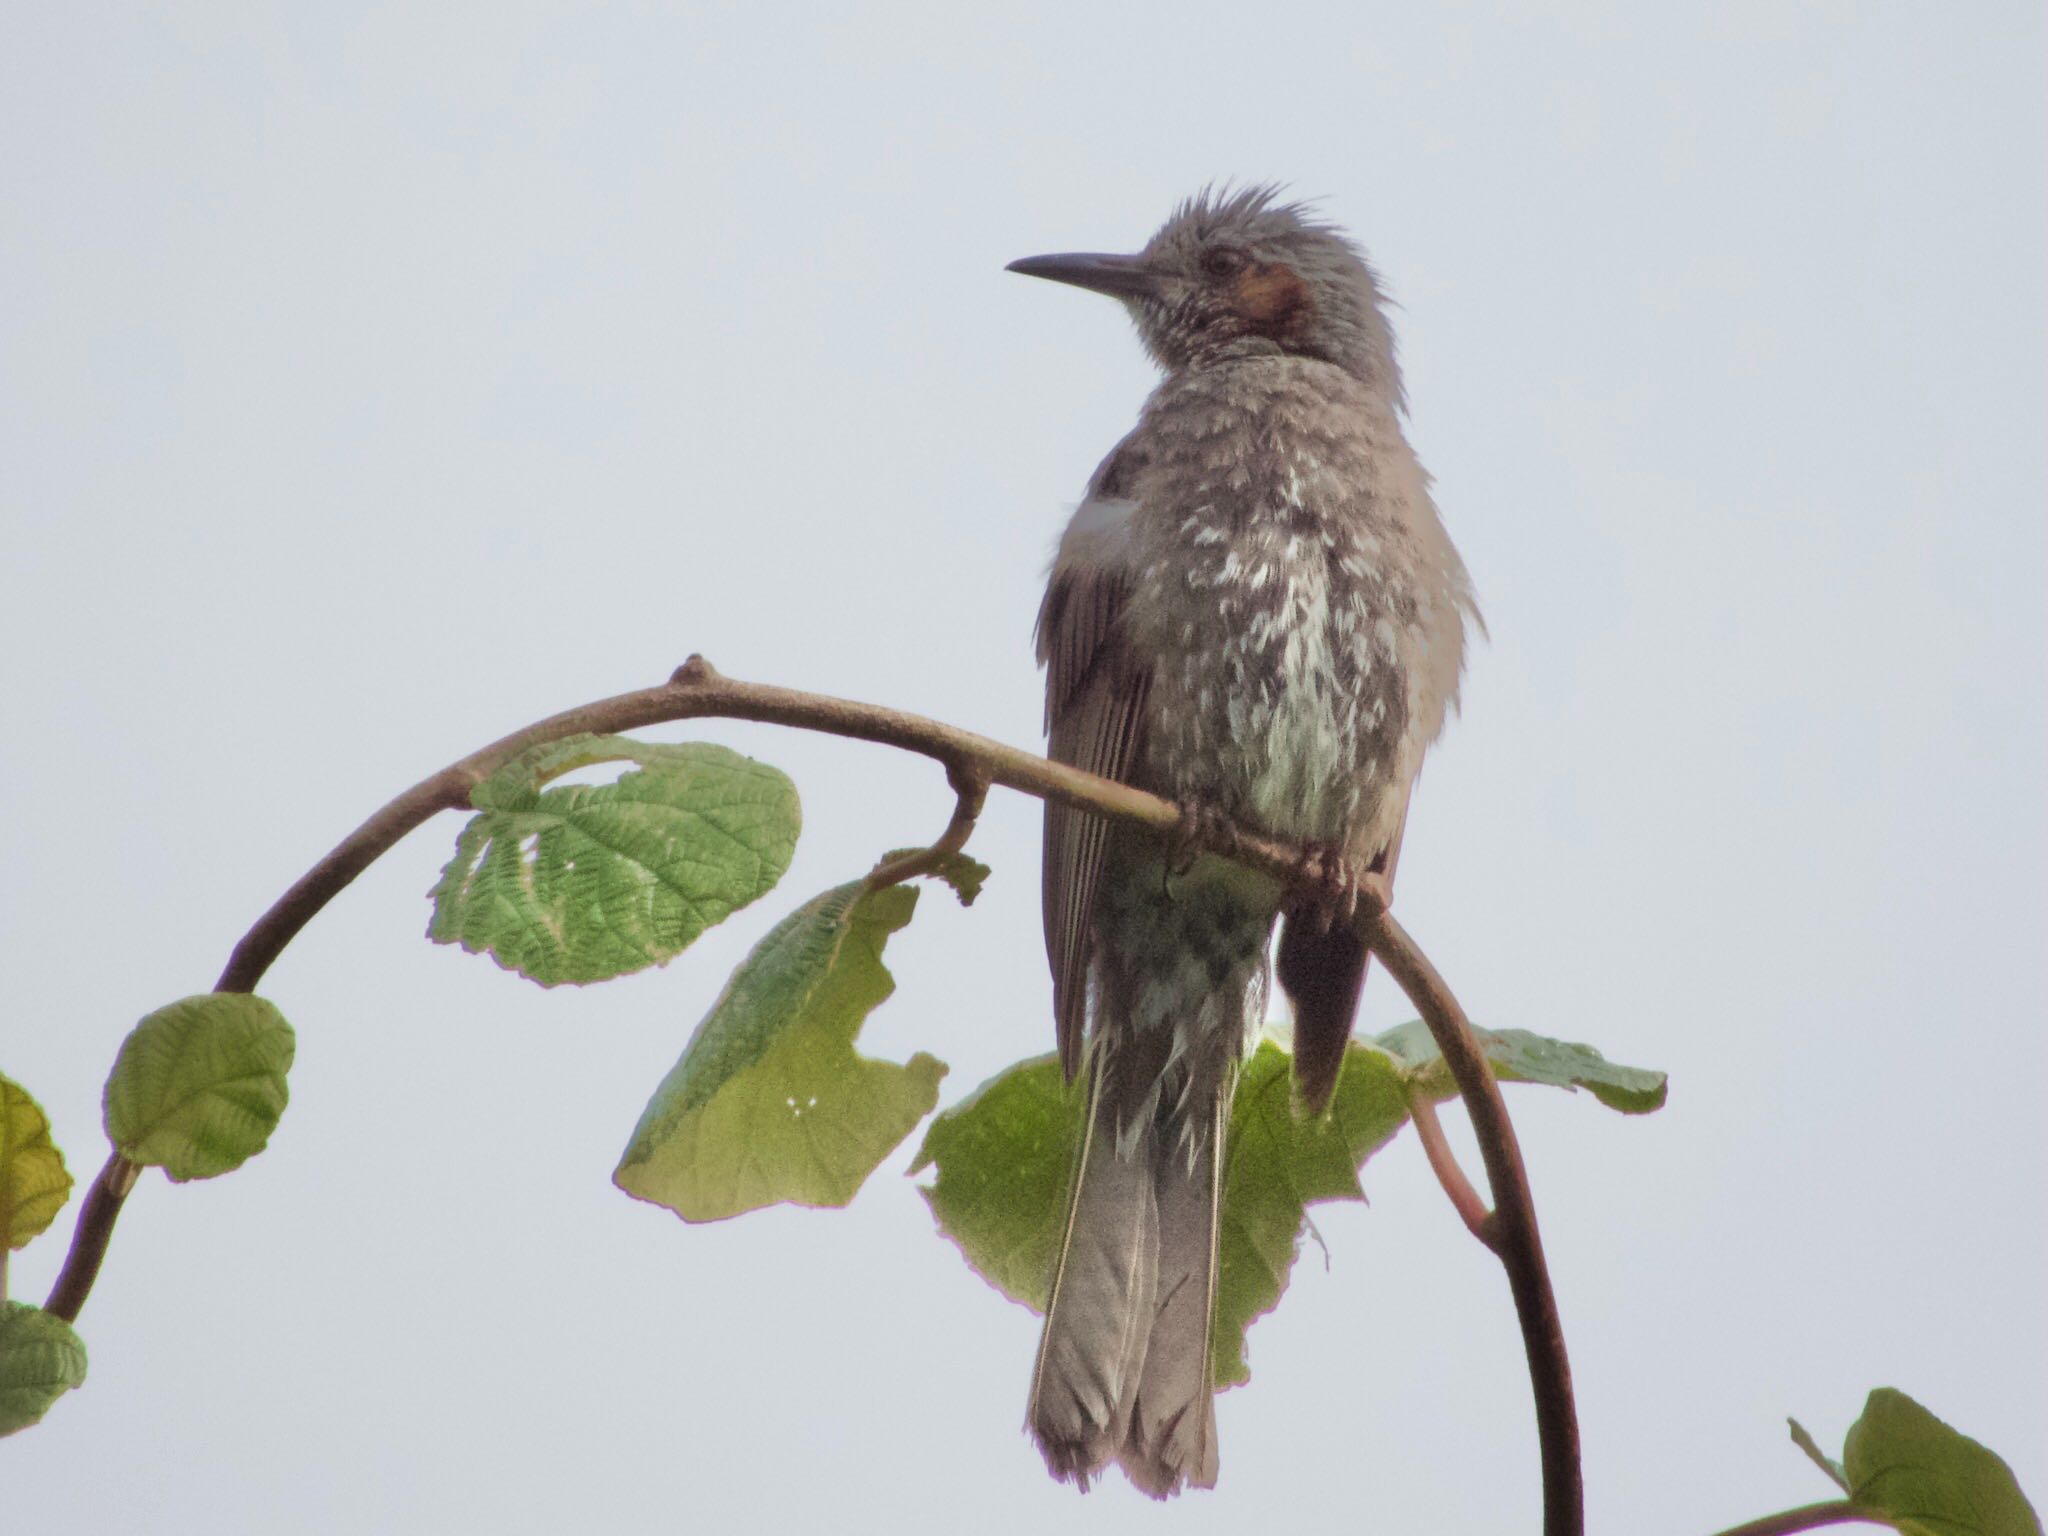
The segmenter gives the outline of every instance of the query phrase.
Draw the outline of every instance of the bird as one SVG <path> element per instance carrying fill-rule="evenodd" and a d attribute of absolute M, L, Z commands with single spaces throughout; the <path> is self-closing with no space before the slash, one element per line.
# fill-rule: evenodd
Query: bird
<path fill-rule="evenodd" d="M 1138 253 L 1026 256 L 1007 270 L 1115 297 L 1162 375 L 1133 428 L 1102 460 L 1058 543 L 1036 627 L 1051 758 L 1173 799 L 1191 828 L 1222 818 L 1301 847 L 1308 880 L 1285 884 L 1189 846 L 1048 801 L 1044 821 L 1043 913 L 1060 1061 L 1069 1083 L 1084 1078 L 1086 1110 L 1029 1393 L 1026 1424 L 1054 1477 L 1086 1489 L 1112 1464 L 1155 1499 L 1215 1483 L 1218 1465 L 1212 1348 L 1225 1139 L 1236 1075 L 1262 1027 L 1270 972 L 1292 1002 L 1295 1097 L 1300 1113 L 1320 1114 L 1331 1100 L 1364 978 L 1367 950 L 1341 909 L 1365 881 L 1391 882 L 1419 764 L 1457 703 L 1469 628 L 1483 628 L 1470 581 L 1403 430 L 1407 404 L 1379 278 L 1349 236 L 1274 186 L 1211 187 L 1182 202 Z"/>

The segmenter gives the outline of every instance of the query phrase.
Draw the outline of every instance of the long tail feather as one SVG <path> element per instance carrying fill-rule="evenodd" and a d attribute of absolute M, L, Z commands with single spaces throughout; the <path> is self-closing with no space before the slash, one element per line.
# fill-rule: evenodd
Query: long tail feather
<path fill-rule="evenodd" d="M 1157 1499 L 1172 1496 L 1184 1486 L 1214 1487 L 1218 1464 L 1213 1375 L 1211 1366 L 1223 1147 L 1230 1095 L 1227 1087 L 1216 1095 L 1206 1135 L 1195 1142 L 1193 1159 L 1170 1148 L 1157 1170 L 1158 1246 L 1156 1303 L 1127 1437 L 1119 1454 L 1119 1463 L 1134 1484 Z"/>
<path fill-rule="evenodd" d="M 1091 1088 L 1090 1109 L 1027 1408 L 1027 1423 L 1054 1476 L 1083 1487 L 1113 1458 L 1126 1433 L 1135 1386 L 1143 1362 L 1157 1274 L 1158 1220 L 1153 1163 L 1157 1132 L 1147 1119 L 1133 1137 L 1120 1137 L 1099 1061 Z"/>

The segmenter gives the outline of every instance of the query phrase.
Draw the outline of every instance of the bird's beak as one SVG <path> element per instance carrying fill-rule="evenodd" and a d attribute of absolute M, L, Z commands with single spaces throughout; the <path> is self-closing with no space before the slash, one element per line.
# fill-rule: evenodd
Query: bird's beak
<path fill-rule="evenodd" d="M 1076 286 L 1122 299 L 1155 295 L 1159 286 L 1158 276 L 1141 256 L 1093 253 L 1062 253 L 1027 257 L 1009 263 L 1005 270 Z"/>

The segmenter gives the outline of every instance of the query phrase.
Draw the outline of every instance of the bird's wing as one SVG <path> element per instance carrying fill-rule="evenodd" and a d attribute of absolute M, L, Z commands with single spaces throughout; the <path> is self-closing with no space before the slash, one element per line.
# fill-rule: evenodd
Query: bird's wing
<path fill-rule="evenodd" d="M 1061 541 L 1037 624 L 1037 654 L 1047 671 L 1046 722 L 1052 759 L 1128 783 L 1140 764 L 1148 674 L 1134 660 L 1122 631 L 1122 613 L 1131 585 L 1131 520 L 1137 506 L 1126 494 L 1140 451 L 1128 438 L 1103 461 Z M 1109 830 L 1107 822 L 1086 812 L 1047 802 L 1044 835 L 1043 908 L 1046 945 L 1052 973 L 1059 1054 L 1069 1079 L 1078 1071 L 1085 1029 L 1091 911 Z"/>

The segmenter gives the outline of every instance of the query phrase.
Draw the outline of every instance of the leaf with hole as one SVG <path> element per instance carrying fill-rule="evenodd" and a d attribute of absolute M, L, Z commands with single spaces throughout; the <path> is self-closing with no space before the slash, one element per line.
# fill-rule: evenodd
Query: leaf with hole
<path fill-rule="evenodd" d="M 945 1064 L 922 1052 L 901 1065 L 859 1055 L 853 1047 L 865 1017 L 895 989 L 881 956 L 889 936 L 910 922 L 919 893 L 905 884 L 871 890 L 860 880 L 825 891 L 776 926 L 741 964 L 648 1104 L 613 1177 L 627 1194 L 667 1207 L 689 1221 L 717 1220 L 778 1202 L 824 1207 L 846 1205 L 878 1164 L 934 1106 Z"/>
<path fill-rule="evenodd" d="M 801 826 L 795 786 L 778 770 L 716 745 L 656 745 L 618 737 L 580 736 L 535 749 L 506 765 L 471 793 L 478 812 L 459 834 L 456 851 L 434 889 L 430 939 L 492 956 L 498 963 L 544 985 L 596 982 L 668 962 L 708 929 L 772 889 L 789 866 Z M 548 785 L 548 781 L 575 769 L 618 760 L 638 765 L 609 784 Z"/>

